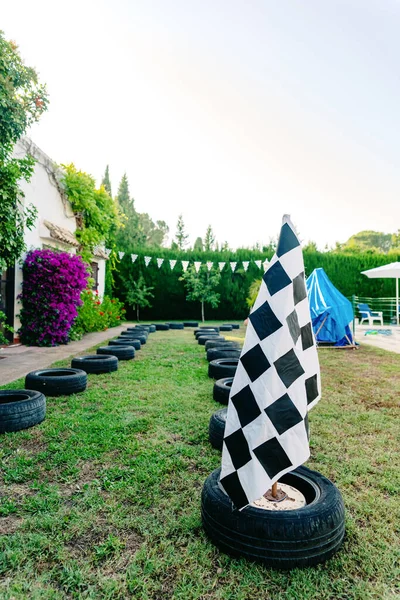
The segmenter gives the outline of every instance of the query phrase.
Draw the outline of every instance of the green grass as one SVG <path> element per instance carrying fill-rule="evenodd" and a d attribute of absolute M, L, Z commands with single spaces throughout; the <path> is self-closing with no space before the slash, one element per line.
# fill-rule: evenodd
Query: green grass
<path fill-rule="evenodd" d="M 134 361 L 120 363 L 119 372 L 90 377 L 87 392 L 72 397 L 48 398 L 46 420 L 38 427 L 0 437 L 1 482 L 0 491 L 0 599 L 81 599 L 219 599 L 358 600 L 399 598 L 399 573 L 395 566 L 399 556 L 399 470 L 398 465 L 399 431 L 397 415 L 400 386 L 400 356 L 363 346 L 359 351 L 320 350 L 323 379 L 323 398 L 310 415 L 312 457 L 307 464 L 332 479 L 342 491 L 347 511 L 347 534 L 342 550 L 326 564 L 310 569 L 279 572 L 221 554 L 206 538 L 200 521 L 200 494 L 205 477 L 220 464 L 220 454 L 211 448 L 207 439 L 208 419 L 219 406 L 212 399 L 212 380 L 208 379 L 204 348 L 197 345 L 191 331 L 170 331 L 153 333 Z M 243 329 L 226 337 L 243 337 Z M 21 380 L 7 387 L 24 387 Z"/>

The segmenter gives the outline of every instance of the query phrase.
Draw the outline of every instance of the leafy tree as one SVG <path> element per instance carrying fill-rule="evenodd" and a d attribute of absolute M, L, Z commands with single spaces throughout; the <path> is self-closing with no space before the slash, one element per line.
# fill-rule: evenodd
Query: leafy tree
<path fill-rule="evenodd" d="M 106 168 L 105 173 L 102 180 L 102 184 L 110 196 L 112 197 L 111 183 L 110 180 L 109 171 L 109 167 L 107 164 Z"/>
<path fill-rule="evenodd" d="M 211 227 L 211 225 L 210 224 L 207 228 L 204 241 L 204 250 L 207 251 L 213 251 L 215 248 L 216 239 Z"/>
<path fill-rule="evenodd" d="M 231 251 L 229 247 L 229 245 L 227 241 L 223 242 L 223 243 L 221 247 L 221 252 L 229 252 Z"/>
<path fill-rule="evenodd" d="M 127 293 L 126 295 L 127 303 L 133 306 L 136 306 L 136 310 L 137 320 L 139 323 L 139 309 L 146 307 L 151 307 L 151 304 L 148 298 L 155 297 L 151 290 L 155 289 L 151 286 L 147 286 L 144 279 L 141 274 L 139 278 L 136 282 L 130 277 L 127 281 L 126 288 L 127 286 Z"/>
<path fill-rule="evenodd" d="M 142 246 L 153 246 L 157 247 L 162 246 L 165 239 L 169 231 L 169 228 L 165 221 L 159 220 L 154 223 L 150 216 L 146 213 L 138 213 L 138 244 Z"/>
<path fill-rule="evenodd" d="M 391 249 L 393 241 L 393 235 L 375 231 L 365 230 L 351 236 L 345 244 L 339 245 L 340 251 L 364 252 L 370 250 L 387 253 Z"/>
<path fill-rule="evenodd" d="M 249 291 L 248 298 L 247 296 L 246 302 L 249 308 L 252 308 L 256 300 L 261 286 L 262 280 L 263 279 L 259 278 L 253 281 L 250 286 Z"/>
<path fill-rule="evenodd" d="M 194 265 L 191 265 L 183 274 L 180 280 L 184 282 L 187 292 L 187 300 L 192 301 L 200 301 L 201 305 L 201 309 L 202 323 L 205 319 L 204 310 L 205 303 L 210 304 L 213 308 L 217 307 L 220 301 L 220 294 L 215 291 L 215 289 L 219 284 L 221 277 L 219 271 L 213 269 L 209 272 L 202 266 L 197 274 Z"/>
<path fill-rule="evenodd" d="M 138 226 L 139 220 L 138 215 L 134 207 L 134 200 L 130 196 L 128 179 L 125 172 L 120 182 L 116 199 L 120 209 L 124 216 L 124 226 L 116 234 L 116 245 L 120 251 L 129 251 L 138 244 Z"/>
<path fill-rule="evenodd" d="M 176 242 L 179 250 L 183 250 L 186 248 L 184 247 L 188 245 L 188 234 L 185 233 L 185 227 L 182 214 L 181 213 L 178 218 L 176 234 L 175 235 Z"/>
<path fill-rule="evenodd" d="M 15 143 L 23 136 L 31 125 L 38 121 L 43 112 L 47 110 L 48 102 L 46 87 L 39 83 L 36 71 L 24 64 L 18 52 L 16 44 L 5 39 L 4 34 L 0 30 L 0 271 L 13 264 L 20 256 L 25 249 L 24 238 L 24 232 L 25 228 L 31 229 L 34 225 L 37 213 L 32 205 L 24 207 L 23 202 L 24 195 L 19 184 L 21 180 L 29 181 L 32 175 L 35 162 L 32 156 L 28 155 L 23 158 L 16 158 L 12 156 Z"/>
<path fill-rule="evenodd" d="M 193 249 L 193 250 L 197 251 L 201 251 L 202 252 L 204 248 L 203 247 L 203 242 L 201 237 L 197 237 L 197 238 L 194 244 Z"/>
<path fill-rule="evenodd" d="M 117 229 L 121 224 L 121 216 L 118 207 L 103 186 L 96 190 L 94 177 L 82 171 L 78 171 L 72 163 L 68 165 L 62 165 L 64 172 L 63 182 L 68 199 L 74 212 L 77 225 L 76 236 L 80 243 L 79 252 L 86 263 L 90 263 L 95 247 L 106 241 L 111 231 Z"/>

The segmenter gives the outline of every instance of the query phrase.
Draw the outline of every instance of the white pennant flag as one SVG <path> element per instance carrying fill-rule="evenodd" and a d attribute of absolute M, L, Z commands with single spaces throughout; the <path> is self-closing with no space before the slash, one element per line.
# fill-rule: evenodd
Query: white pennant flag
<path fill-rule="evenodd" d="M 317 350 L 314 338 L 305 281 L 303 256 L 301 246 L 289 217 L 285 215 L 276 252 L 263 278 L 257 298 L 250 315 L 243 348 L 230 393 L 224 437 L 220 483 L 237 508 L 241 509 L 263 496 L 279 478 L 303 464 L 310 455 L 307 431 L 307 413 L 320 399 L 320 376 Z"/>
<path fill-rule="evenodd" d="M 235 271 L 237 264 L 237 262 L 230 262 L 230 265 L 233 272 Z"/>
<path fill-rule="evenodd" d="M 138 257 L 138 255 L 136 254 L 131 254 L 131 259 L 133 264 L 134 263 Z"/>
<path fill-rule="evenodd" d="M 227 262 L 218 262 L 219 267 L 220 271 L 222 271 L 226 263 Z"/>
<path fill-rule="evenodd" d="M 157 264 L 158 268 L 160 268 L 164 261 L 164 259 L 162 258 L 157 258 L 156 261 L 157 259 Z"/>
<path fill-rule="evenodd" d="M 197 273 L 199 272 L 201 265 L 201 261 L 195 261 L 194 264 L 196 272 Z"/>
<path fill-rule="evenodd" d="M 186 272 L 189 264 L 189 261 L 181 261 L 182 263 L 183 270 Z"/>
<path fill-rule="evenodd" d="M 261 269 L 262 261 L 260 260 L 256 260 L 254 261 L 258 268 Z"/>
<path fill-rule="evenodd" d="M 169 263 L 171 270 L 173 270 L 177 261 L 173 259 L 171 259 L 170 258 Z"/>
<path fill-rule="evenodd" d="M 263 264 L 264 272 L 268 269 L 269 265 L 269 262 L 266 258 Z"/>
<path fill-rule="evenodd" d="M 206 263 L 208 271 L 210 272 L 213 266 L 213 262 L 209 261 L 206 262 L 208 263 Z"/>
<path fill-rule="evenodd" d="M 105 249 L 105 252 L 107 256 L 107 258 L 109 258 L 111 251 L 111 249 Z"/>
<path fill-rule="evenodd" d="M 125 253 L 121 251 L 119 251 L 118 254 L 120 260 L 124 257 Z"/>
<path fill-rule="evenodd" d="M 146 268 L 149 264 L 152 258 L 153 257 L 147 256 L 144 257 L 145 263 Z"/>
<path fill-rule="evenodd" d="M 247 272 L 249 265 L 249 261 L 242 261 L 243 267 L 245 272 Z"/>

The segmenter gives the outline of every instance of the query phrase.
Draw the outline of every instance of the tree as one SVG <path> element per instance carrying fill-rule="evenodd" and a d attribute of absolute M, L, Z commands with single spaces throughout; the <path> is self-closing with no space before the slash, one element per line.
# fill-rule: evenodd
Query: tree
<path fill-rule="evenodd" d="M 136 282 L 130 277 L 126 285 L 127 289 L 127 296 L 126 294 L 127 303 L 133 306 L 136 306 L 137 321 L 139 322 L 139 309 L 147 306 L 151 308 L 151 304 L 148 298 L 153 297 L 152 291 L 154 288 L 146 285 L 144 278 L 141 274 L 139 278 Z"/>
<path fill-rule="evenodd" d="M 197 237 L 193 247 L 193 250 L 202 252 L 203 250 L 203 242 L 201 237 Z"/>
<path fill-rule="evenodd" d="M 107 164 L 106 168 L 105 173 L 102 180 L 102 184 L 110 196 L 112 197 L 111 183 L 110 180 L 109 171 L 109 167 Z"/>
<path fill-rule="evenodd" d="M 130 196 L 128 179 L 125 172 L 120 182 L 116 199 L 120 209 L 124 216 L 124 224 L 122 228 L 117 231 L 115 241 L 119 251 L 123 251 L 127 252 L 138 245 L 138 230 L 139 218 L 134 206 L 134 200 Z"/>
<path fill-rule="evenodd" d="M 215 236 L 212 230 L 212 229 L 210 224 L 207 228 L 204 241 L 204 250 L 207 251 L 213 251 L 215 246 L 216 241 Z"/>
<path fill-rule="evenodd" d="M 183 281 L 187 290 L 187 300 L 192 301 L 200 301 L 201 305 L 201 311 L 202 323 L 205 319 L 204 310 L 205 303 L 210 304 L 213 308 L 217 307 L 220 301 L 220 294 L 214 291 L 219 284 L 221 277 L 219 271 L 212 269 L 209 273 L 203 265 L 197 273 L 193 264 L 183 274 L 180 280 Z"/>
<path fill-rule="evenodd" d="M 0 191 L 0 271 L 13 264 L 18 260 L 25 248 L 24 233 L 25 228 L 31 229 L 35 223 L 37 212 L 32 205 L 24 207 L 23 202 L 24 195 L 20 187 L 20 180 L 29 181 L 32 175 L 35 162 L 34 158 L 29 155 L 23 158 L 14 158 L 12 155 L 15 144 L 26 132 L 31 125 L 38 121 L 43 112 L 47 110 L 48 100 L 46 87 L 38 82 L 37 72 L 23 63 L 15 43 L 6 40 L 2 31 L 0 31 Z"/>
<path fill-rule="evenodd" d="M 221 252 L 229 252 L 231 251 L 229 247 L 229 245 L 227 241 L 223 242 L 223 243 L 221 247 Z"/>
<path fill-rule="evenodd" d="M 391 249 L 393 241 L 393 235 L 369 230 L 364 230 L 350 237 L 345 244 L 339 245 L 341 250 L 357 252 L 364 252 L 370 250 L 387 253 Z"/>
<path fill-rule="evenodd" d="M 184 250 L 188 243 L 188 234 L 185 233 L 185 227 L 182 214 L 178 216 L 177 229 L 175 236 L 176 242 L 180 251 Z"/>
<path fill-rule="evenodd" d="M 138 243 L 142 246 L 153 246 L 158 247 L 162 246 L 165 239 L 169 231 L 169 228 L 165 221 L 159 220 L 154 223 L 148 213 L 138 213 Z"/>

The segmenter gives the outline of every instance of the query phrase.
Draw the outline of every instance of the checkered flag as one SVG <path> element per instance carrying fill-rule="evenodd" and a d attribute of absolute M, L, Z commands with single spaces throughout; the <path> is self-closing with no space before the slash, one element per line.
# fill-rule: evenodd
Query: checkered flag
<path fill-rule="evenodd" d="M 316 404 L 320 397 L 320 378 L 318 357 L 312 329 L 308 300 L 305 283 L 304 266 L 301 246 L 289 217 L 285 215 L 276 252 L 264 274 L 260 290 L 250 316 L 243 348 L 230 394 L 223 446 L 221 478 L 220 483 L 236 507 L 241 509 L 262 496 L 281 476 L 302 464 L 308 459 L 310 453 L 305 421 L 308 410 Z"/>

